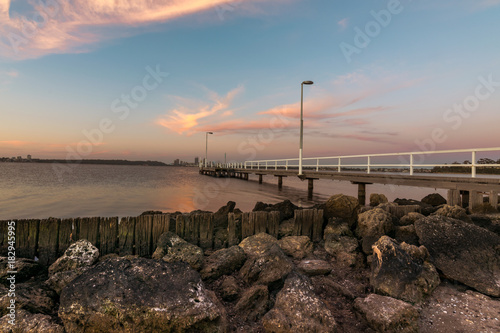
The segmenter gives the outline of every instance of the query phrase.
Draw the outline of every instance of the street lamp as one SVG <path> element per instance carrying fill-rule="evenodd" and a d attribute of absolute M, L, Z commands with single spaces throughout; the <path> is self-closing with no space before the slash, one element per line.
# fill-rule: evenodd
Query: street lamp
<path fill-rule="evenodd" d="M 209 134 L 213 134 L 213 132 L 206 132 L 206 148 L 205 163 L 205 167 L 207 167 L 207 163 L 208 151 L 208 136 Z"/>
<path fill-rule="evenodd" d="M 300 136 L 299 157 L 299 176 L 303 174 L 302 171 L 303 141 L 303 85 L 314 85 L 313 81 L 303 81 L 301 84 L 301 104 L 300 125 Z"/>

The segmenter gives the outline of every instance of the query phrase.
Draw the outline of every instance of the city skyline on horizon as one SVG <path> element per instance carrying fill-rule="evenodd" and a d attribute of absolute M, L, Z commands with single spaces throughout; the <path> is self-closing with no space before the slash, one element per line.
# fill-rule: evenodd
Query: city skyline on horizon
<path fill-rule="evenodd" d="M 0 156 L 32 155 L 41 158 L 156 160 L 167 163 L 204 157 L 208 139 L 208 160 L 223 161 L 227 152 L 227 162 L 257 159 L 298 158 L 301 81 L 312 80 L 314 85 L 304 87 L 304 157 L 328 156 L 492 147 L 500 114 L 500 46 L 496 41 L 499 31 L 500 0 L 484 0 L 476 2 L 444 0 L 440 2 L 401 0 L 336 2 L 321 0 L 312 3 L 299 0 L 279 0 L 271 3 L 258 0 L 175 1 L 161 0 L 149 5 L 139 1 L 119 1 L 109 6 L 101 2 L 58 0 L 32 5 L 28 0 L 2 0 L 0 5 L 0 97 L 3 101 L 0 116 Z"/>

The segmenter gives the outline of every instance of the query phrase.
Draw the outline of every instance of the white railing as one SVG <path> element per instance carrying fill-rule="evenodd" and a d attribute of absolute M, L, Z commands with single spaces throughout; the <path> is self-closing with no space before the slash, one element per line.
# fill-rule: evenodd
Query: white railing
<path fill-rule="evenodd" d="M 313 162 L 315 164 L 303 164 L 304 169 L 312 169 L 319 172 L 320 169 L 330 171 L 334 170 L 341 172 L 343 168 L 364 168 L 369 175 L 374 168 L 405 168 L 409 169 L 410 176 L 414 174 L 415 169 L 420 168 L 447 167 L 467 167 L 471 168 L 471 175 L 474 179 L 477 174 L 477 168 L 484 167 L 500 167 L 500 164 L 477 164 L 477 153 L 497 151 L 500 152 L 500 147 L 495 148 L 487 148 L 454 150 L 428 151 L 397 153 L 381 154 L 359 155 L 339 156 L 325 157 L 303 158 L 303 163 L 309 163 Z M 236 168 L 253 169 L 262 169 L 287 170 L 299 167 L 299 158 L 293 158 L 291 159 L 263 160 L 252 161 L 236 164 Z M 460 153 L 471 153 L 471 164 L 427 164 L 415 163 L 415 156 L 443 154 L 457 154 Z M 396 157 L 406 163 L 393 163 L 388 164 L 378 163 L 374 163 L 374 159 L 383 157 Z M 366 163 L 344 164 L 346 160 L 351 160 L 353 159 L 366 159 Z M 329 160 L 336 160 L 336 164 L 322 164 Z M 405 157 L 410 159 L 408 164 L 406 162 Z"/>

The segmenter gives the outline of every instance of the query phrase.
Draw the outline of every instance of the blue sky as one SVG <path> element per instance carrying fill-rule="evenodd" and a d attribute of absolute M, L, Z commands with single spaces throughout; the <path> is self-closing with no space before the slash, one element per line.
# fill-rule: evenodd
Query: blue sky
<path fill-rule="evenodd" d="M 500 99 L 500 23 L 500 0 L 462 1 L 382 1 L 218 0 L 176 1 L 46 0 L 32 3 L 22 0 L 0 0 L 0 156 L 31 155 L 42 158 L 103 158 L 148 159 L 170 162 L 177 158 L 190 161 L 205 154 L 205 131 L 215 132 L 209 138 L 209 159 L 222 160 L 226 152 L 229 160 L 292 158 L 298 155 L 300 100 L 300 82 L 312 79 L 316 84 L 304 87 L 304 157 L 442 149 L 481 148 L 497 146 Z"/>

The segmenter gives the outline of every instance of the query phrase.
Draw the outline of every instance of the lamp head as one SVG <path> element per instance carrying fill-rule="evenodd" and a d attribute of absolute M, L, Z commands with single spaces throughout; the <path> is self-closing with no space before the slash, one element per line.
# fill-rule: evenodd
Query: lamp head
<path fill-rule="evenodd" d="M 308 85 L 312 85 L 315 83 L 312 81 L 303 81 L 302 84 Z"/>
<path fill-rule="evenodd" d="M 213 134 L 213 132 L 207 132 L 207 134 Z"/>

